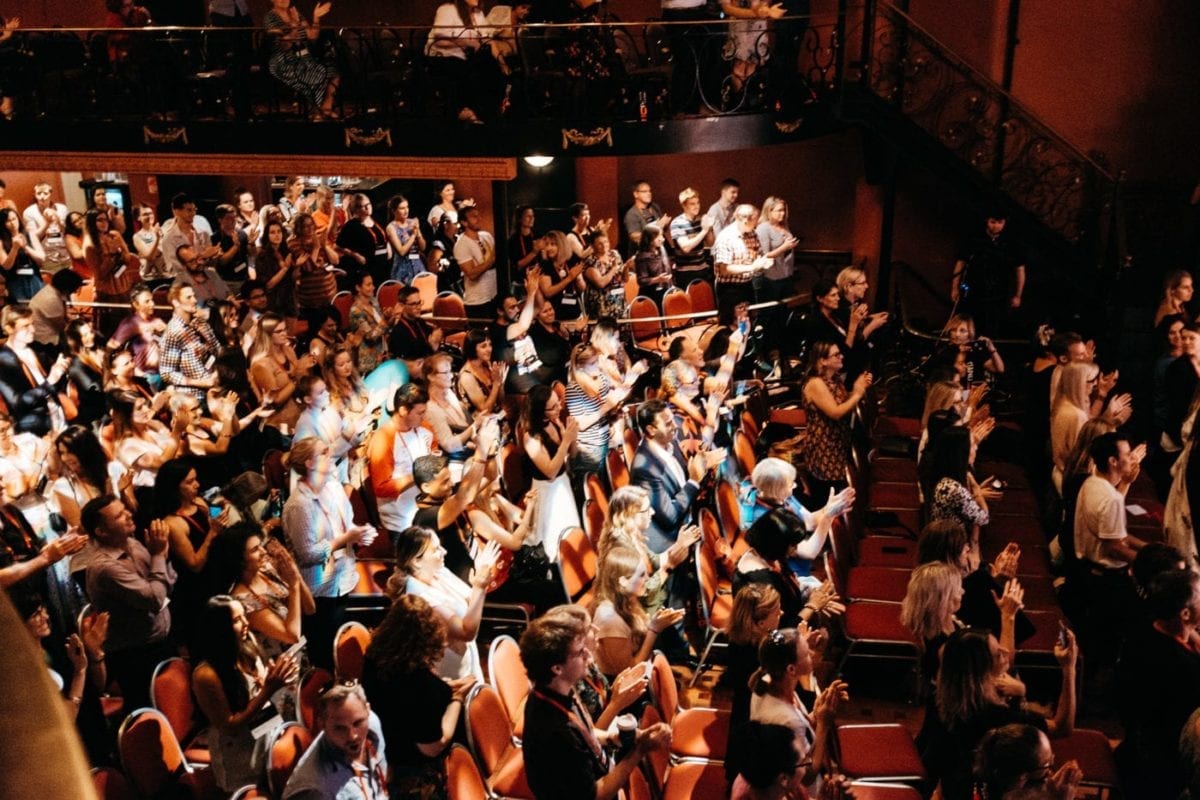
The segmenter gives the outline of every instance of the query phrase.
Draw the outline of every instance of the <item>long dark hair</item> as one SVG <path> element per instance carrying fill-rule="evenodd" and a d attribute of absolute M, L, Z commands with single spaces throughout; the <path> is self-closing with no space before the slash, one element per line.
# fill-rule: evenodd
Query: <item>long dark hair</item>
<path fill-rule="evenodd" d="M 527 396 L 527 403 L 525 411 L 525 427 L 528 435 L 534 436 L 547 429 L 547 424 L 545 419 L 546 413 L 546 407 L 554 391 L 551 387 L 540 384 L 531 389 Z"/>
<path fill-rule="evenodd" d="M 84 227 L 87 235 L 93 245 L 100 246 L 101 236 L 97 222 L 100 217 L 104 217 L 107 221 L 107 215 L 99 209 L 93 208 L 88 210 L 84 216 Z"/>
<path fill-rule="evenodd" d="M 17 212 L 8 208 L 0 208 L 0 241 L 2 241 L 6 249 L 10 247 L 12 243 L 12 234 L 7 228 L 7 220 L 10 215 L 15 216 L 18 222 L 18 233 L 24 233 L 25 229 L 21 215 Z"/>
<path fill-rule="evenodd" d="M 107 491 L 108 481 L 108 458 L 101 444 L 93 432 L 86 427 L 77 424 L 67 427 L 58 437 L 55 444 L 64 448 L 80 461 L 80 476 L 102 494 Z"/>
<path fill-rule="evenodd" d="M 933 490 L 942 478 L 950 478 L 965 486 L 969 469 L 970 451 L 970 433 L 967 428 L 960 426 L 951 426 L 942 431 L 932 443 L 932 450 L 923 461 L 928 463 L 928 468 L 924 477 L 924 490 L 926 498 L 932 500 Z"/>
<path fill-rule="evenodd" d="M 190 459 L 175 458 L 169 460 L 161 465 L 157 472 L 154 485 L 154 518 L 162 518 L 177 514 L 182 502 L 180 490 L 180 486 L 187 474 L 195 468 Z"/>
<path fill-rule="evenodd" d="M 206 565 L 206 569 L 210 590 L 214 593 L 222 593 L 230 591 L 232 587 L 241 581 L 245 570 L 245 544 L 252 537 L 266 538 L 261 529 L 253 522 L 241 521 L 219 532 L 211 544 Z"/>
<path fill-rule="evenodd" d="M 250 700 L 249 691 L 242 665 L 251 666 L 254 658 L 262 656 L 254 639 L 249 643 L 239 640 L 233 628 L 232 604 L 239 601 L 228 595 L 223 594 L 210 598 L 201 612 L 192 649 L 196 663 L 205 662 L 215 671 L 223 689 L 230 710 L 235 713 L 245 708 Z"/>

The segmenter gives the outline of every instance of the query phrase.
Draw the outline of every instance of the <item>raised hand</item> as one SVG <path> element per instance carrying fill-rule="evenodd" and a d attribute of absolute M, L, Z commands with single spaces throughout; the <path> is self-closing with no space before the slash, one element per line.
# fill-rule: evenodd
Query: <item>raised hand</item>
<path fill-rule="evenodd" d="M 637 663 L 627 668 L 617 675 L 612 685 L 609 701 L 618 711 L 625 709 L 645 693 L 648 683 L 647 673 L 644 663 Z"/>
<path fill-rule="evenodd" d="M 497 541 L 490 541 L 476 556 L 470 578 L 472 588 L 486 588 L 493 580 L 496 564 L 500 555 L 501 547 Z"/>
<path fill-rule="evenodd" d="M 673 626 L 683 619 L 685 613 L 685 609 L 673 609 L 666 607 L 662 607 L 656 612 L 649 624 L 649 629 L 658 635 L 668 628 Z"/>
<path fill-rule="evenodd" d="M 66 557 L 82 550 L 87 545 L 87 536 L 79 533 L 77 529 L 71 529 L 67 533 L 48 544 L 45 549 L 46 554 L 51 563 L 56 563 Z"/>
<path fill-rule="evenodd" d="M 993 598 L 1000 612 L 1002 617 L 1014 617 L 1023 607 L 1023 590 L 1017 578 L 1011 578 L 1006 582 L 1002 596 L 997 596 L 993 591 Z"/>
<path fill-rule="evenodd" d="M 149 553 L 153 556 L 161 555 L 166 553 L 168 547 L 169 531 L 169 527 L 166 521 L 162 519 L 156 519 L 151 521 L 146 534 L 146 546 Z"/>
<path fill-rule="evenodd" d="M 81 619 L 80 636 L 90 658 L 97 659 L 103 656 L 103 650 L 108 634 L 110 618 L 109 611 L 95 614 L 89 614 Z"/>

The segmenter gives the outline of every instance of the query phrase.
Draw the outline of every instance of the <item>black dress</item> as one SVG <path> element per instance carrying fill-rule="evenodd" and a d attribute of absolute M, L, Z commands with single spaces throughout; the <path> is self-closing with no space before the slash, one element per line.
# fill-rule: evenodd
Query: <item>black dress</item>
<path fill-rule="evenodd" d="M 452 699 L 452 692 L 448 684 L 427 668 L 392 676 L 386 680 L 380 677 L 376 661 L 369 650 L 365 661 L 362 683 L 373 711 L 378 715 L 387 749 L 388 764 L 391 775 L 388 795 L 393 798 L 419 797 L 434 800 L 446 797 L 444 774 L 444 754 L 432 757 L 423 754 L 417 745 L 439 741 L 442 736 L 442 718 Z"/>
<path fill-rule="evenodd" d="M 468 581 L 473 564 L 468 548 L 466 536 L 457 518 L 445 527 L 438 527 L 438 514 L 442 504 L 422 496 L 418 501 L 418 509 L 413 519 L 413 525 L 427 528 L 436 532 L 445 551 L 445 567 L 465 582 Z"/>
<path fill-rule="evenodd" d="M 210 593 L 205 571 L 194 572 L 172 552 L 170 560 L 178 576 L 176 583 L 171 593 L 171 607 L 172 634 L 177 642 L 188 643 L 195 632 L 201 609 L 207 601 Z M 195 551 L 203 545 L 210 529 L 210 517 L 208 508 L 199 507 L 190 515 L 177 515 L 186 523 L 189 543 Z"/>

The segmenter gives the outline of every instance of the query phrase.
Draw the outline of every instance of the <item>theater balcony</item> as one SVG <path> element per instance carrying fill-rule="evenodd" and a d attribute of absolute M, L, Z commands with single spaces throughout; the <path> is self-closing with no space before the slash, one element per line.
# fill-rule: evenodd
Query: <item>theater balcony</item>
<path fill-rule="evenodd" d="M 528 25 L 497 41 L 503 71 L 458 59 L 425 55 L 430 28 L 383 26 L 326 29 L 303 49 L 341 76 L 333 117 L 319 114 L 316 103 L 276 77 L 275 44 L 263 29 L 146 28 L 142 29 L 23 29 L 0 59 L 0 84 L 14 97 L 13 119 L 2 123 L 4 149 L 33 152 L 85 150 L 108 153 L 420 156 L 518 156 L 536 152 L 611 155 L 742 149 L 820 135 L 842 125 L 831 112 L 840 52 L 838 17 L 790 18 L 776 21 L 774 31 L 748 34 L 746 46 L 761 53 L 765 63 L 743 82 L 732 77 L 728 24 L 605 23 L 576 26 Z M 457 111 L 471 97 L 483 125 L 460 121 Z"/>

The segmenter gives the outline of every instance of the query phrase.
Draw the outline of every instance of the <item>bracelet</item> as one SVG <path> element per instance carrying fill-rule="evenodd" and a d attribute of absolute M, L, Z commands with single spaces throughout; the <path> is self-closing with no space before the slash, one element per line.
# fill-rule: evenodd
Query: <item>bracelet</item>
<path fill-rule="evenodd" d="M 820 611 L 814 606 L 810 604 L 807 604 L 802 607 L 801 614 L 805 610 L 810 610 L 816 614 Z"/>

